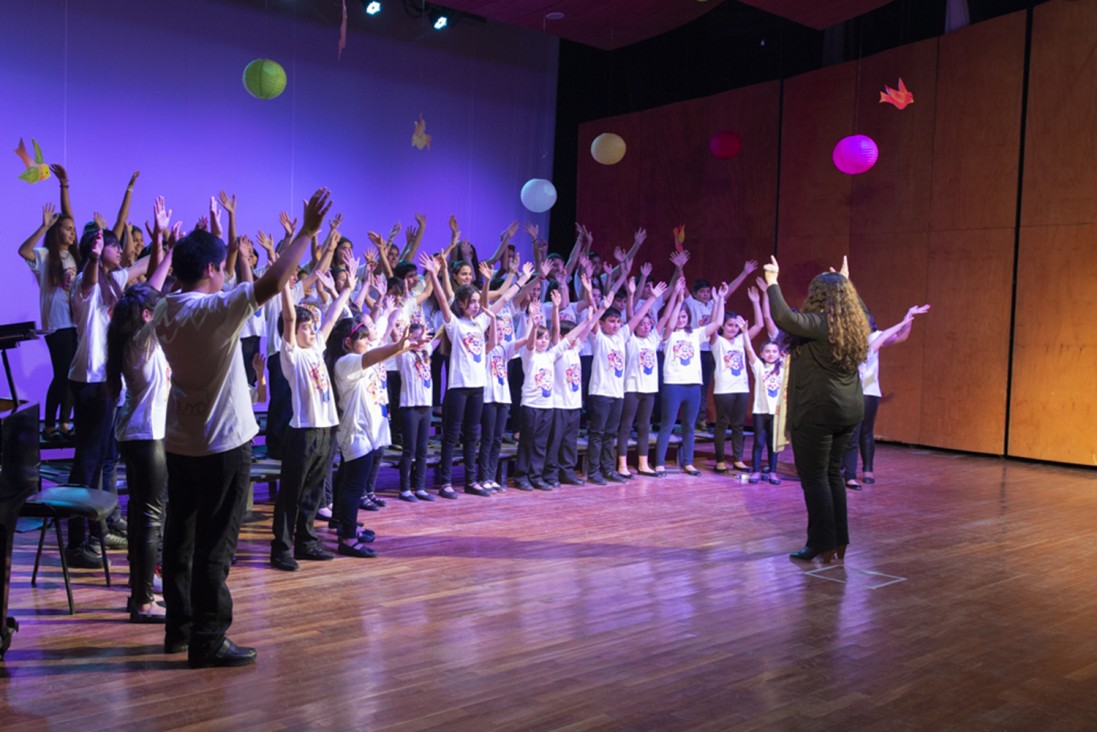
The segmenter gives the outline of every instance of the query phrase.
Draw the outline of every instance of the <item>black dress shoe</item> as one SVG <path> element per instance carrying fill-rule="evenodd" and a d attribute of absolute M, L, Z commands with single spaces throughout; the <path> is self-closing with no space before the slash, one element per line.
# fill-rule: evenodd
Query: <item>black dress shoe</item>
<path fill-rule="evenodd" d="M 539 478 L 533 477 L 529 481 L 533 488 L 540 490 L 547 491 L 553 490 L 552 487 L 547 484 Z"/>
<path fill-rule="evenodd" d="M 618 483 L 623 483 L 627 482 L 627 479 L 615 472 L 611 472 L 605 475 L 605 479 L 607 482 Z"/>
<path fill-rule="evenodd" d="M 529 478 L 523 477 L 514 478 L 514 487 L 519 490 L 526 491 L 533 491 L 533 485 Z"/>
<path fill-rule="evenodd" d="M 585 480 L 578 478 L 572 471 L 562 471 L 559 483 L 566 485 L 580 486 L 585 485 Z"/>
<path fill-rule="evenodd" d="M 188 655 L 188 666 L 192 668 L 227 667 L 250 665 L 256 661 L 257 653 L 255 648 L 237 646 L 226 637 L 216 652 L 205 655 Z"/>
<path fill-rule="evenodd" d="M 607 480 L 600 475 L 595 473 L 587 476 L 587 482 L 597 485 L 603 486 L 607 484 Z"/>
<path fill-rule="evenodd" d="M 270 563 L 273 568 L 278 569 L 283 571 L 294 572 L 299 570 L 299 565 L 293 557 L 286 555 L 271 556 Z"/>
<path fill-rule="evenodd" d="M 335 558 L 334 554 L 319 546 L 316 546 L 305 549 L 297 549 L 294 553 L 294 558 L 298 560 L 311 561 L 329 561 Z"/>
<path fill-rule="evenodd" d="M 189 645 L 188 641 L 183 639 L 167 639 L 166 637 L 164 644 L 164 654 L 174 654 L 188 651 Z"/>
<path fill-rule="evenodd" d="M 473 486 L 468 486 L 464 488 L 464 493 L 484 497 L 489 497 L 494 494 L 490 490 L 486 490 L 482 488 Z"/>
<path fill-rule="evenodd" d="M 816 557 L 822 555 L 823 559 L 823 563 L 828 564 L 830 563 L 835 553 L 835 549 L 827 550 L 816 549 L 805 545 L 801 550 L 789 554 L 790 558 L 801 561 L 811 561 Z"/>
<path fill-rule="evenodd" d="M 435 500 L 434 496 L 428 493 L 424 490 L 419 490 L 414 493 L 414 495 L 417 499 L 421 501 L 432 502 Z"/>

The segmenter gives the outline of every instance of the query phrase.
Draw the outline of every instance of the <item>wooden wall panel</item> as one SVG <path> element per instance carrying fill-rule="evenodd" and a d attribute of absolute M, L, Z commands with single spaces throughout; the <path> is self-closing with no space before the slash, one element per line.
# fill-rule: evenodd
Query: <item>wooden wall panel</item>
<path fill-rule="evenodd" d="M 1013 361 L 1013 384 L 1010 416 L 1009 455 L 1097 466 L 1097 397 L 1093 388 L 1097 381 L 1097 326 L 1093 317 L 1097 310 L 1097 259 L 1094 255 L 1097 225 L 1022 228 L 1017 297 L 1017 313 Z"/>
<path fill-rule="evenodd" d="M 1097 37 L 1097 3 L 1058 1 L 1037 6 L 1034 10 L 1022 210 L 1022 226 L 1097 223 L 1097 133 L 1093 124 L 1097 117 L 1097 96 L 1091 92 L 1097 73 L 1097 52 L 1094 44 Z"/>

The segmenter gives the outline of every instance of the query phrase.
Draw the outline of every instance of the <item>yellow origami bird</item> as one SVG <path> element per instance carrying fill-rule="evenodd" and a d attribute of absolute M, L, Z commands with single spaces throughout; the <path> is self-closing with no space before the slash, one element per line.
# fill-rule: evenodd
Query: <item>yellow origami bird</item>
<path fill-rule="evenodd" d="M 415 124 L 412 139 L 412 145 L 420 150 L 425 148 L 429 150 L 432 138 L 433 137 L 425 132 L 425 121 L 421 113 L 418 120 Z"/>
<path fill-rule="evenodd" d="M 33 161 L 27 150 L 22 137 L 14 152 L 23 162 L 26 169 L 17 177 L 31 184 L 50 178 L 49 165 L 44 163 L 44 158 L 38 143 L 32 137 L 32 144 L 34 152 Z"/>
<path fill-rule="evenodd" d="M 674 227 L 673 230 L 676 250 L 680 252 L 683 250 L 683 246 L 685 239 L 685 224 L 681 224 Z"/>

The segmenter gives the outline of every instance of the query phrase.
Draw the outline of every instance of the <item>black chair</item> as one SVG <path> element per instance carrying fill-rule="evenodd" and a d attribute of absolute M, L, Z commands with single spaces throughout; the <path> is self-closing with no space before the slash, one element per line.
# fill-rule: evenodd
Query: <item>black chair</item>
<path fill-rule="evenodd" d="M 117 505 L 117 497 L 108 491 L 94 490 L 80 485 L 64 485 L 45 489 L 30 496 L 19 513 L 23 517 L 43 519 L 31 584 L 35 586 L 47 530 L 51 522 L 54 526 L 68 600 L 70 614 L 75 614 L 71 584 L 62 535 L 61 521 L 74 518 L 82 518 L 99 526 L 99 540 L 106 585 L 111 586 L 109 563 L 104 538 L 107 532 L 106 521 Z"/>

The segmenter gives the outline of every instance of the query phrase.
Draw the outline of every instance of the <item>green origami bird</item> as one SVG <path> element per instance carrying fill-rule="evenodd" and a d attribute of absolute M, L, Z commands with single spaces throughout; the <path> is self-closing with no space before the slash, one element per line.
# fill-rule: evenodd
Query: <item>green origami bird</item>
<path fill-rule="evenodd" d="M 37 142 L 32 137 L 32 143 L 34 151 L 33 161 L 27 151 L 24 141 L 21 137 L 15 153 L 23 162 L 27 168 L 17 177 L 31 184 L 50 178 L 50 172 L 49 165 L 45 164 L 42 152 Z"/>

